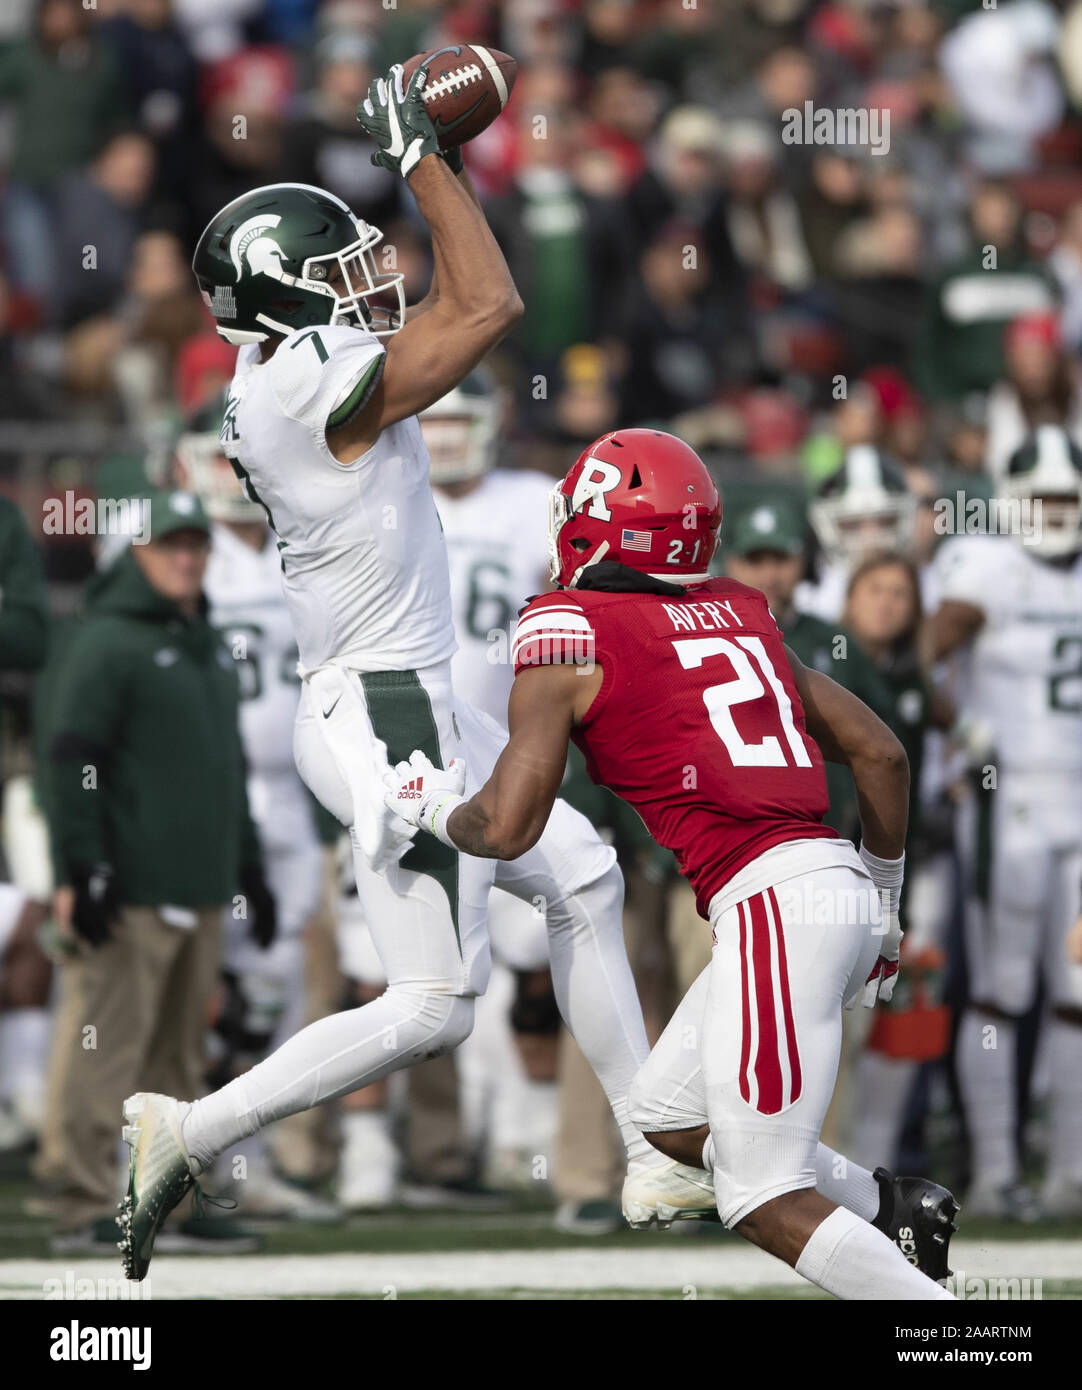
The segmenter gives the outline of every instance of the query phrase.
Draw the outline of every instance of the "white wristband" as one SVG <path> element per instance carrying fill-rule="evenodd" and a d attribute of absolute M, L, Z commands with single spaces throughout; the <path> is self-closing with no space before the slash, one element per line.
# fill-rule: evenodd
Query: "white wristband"
<path fill-rule="evenodd" d="M 905 853 L 896 859 L 887 859 L 874 855 L 862 845 L 858 852 L 870 875 L 878 887 L 899 888 L 902 884 L 904 877 Z"/>
<path fill-rule="evenodd" d="M 459 848 L 450 837 L 447 830 L 447 821 L 452 812 L 465 801 L 465 797 L 451 791 L 436 791 L 427 799 L 419 817 L 419 823 L 422 829 L 433 835 L 447 846 L 455 850 Z"/>

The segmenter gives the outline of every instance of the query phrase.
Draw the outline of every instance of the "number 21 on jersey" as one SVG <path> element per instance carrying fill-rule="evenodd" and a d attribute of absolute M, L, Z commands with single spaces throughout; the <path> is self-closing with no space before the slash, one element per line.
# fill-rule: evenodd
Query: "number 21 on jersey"
<path fill-rule="evenodd" d="M 760 638 L 745 636 L 732 639 L 721 637 L 699 637 L 672 641 L 678 658 L 684 670 L 696 669 L 712 658 L 725 656 L 733 672 L 732 678 L 704 688 L 703 698 L 713 727 L 725 746 L 733 766 L 780 767 L 784 766 L 811 767 L 812 762 L 794 721 L 791 701 L 773 666 Z M 774 700 L 788 753 L 777 736 L 767 734 L 757 743 L 746 742 L 738 732 L 733 715 L 734 707 L 765 697 L 768 688 Z"/>

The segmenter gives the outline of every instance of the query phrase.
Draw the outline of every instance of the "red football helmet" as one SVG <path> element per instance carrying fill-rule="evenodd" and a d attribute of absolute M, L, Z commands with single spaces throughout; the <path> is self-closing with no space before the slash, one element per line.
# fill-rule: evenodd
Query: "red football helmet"
<path fill-rule="evenodd" d="M 638 428 L 610 431 L 586 449 L 550 496 L 549 539 L 552 581 L 563 588 L 575 587 L 584 569 L 602 560 L 613 560 L 663 579 L 682 581 L 706 578 L 723 515 L 719 492 L 705 465 L 688 445 L 672 435 L 651 429 Z"/>

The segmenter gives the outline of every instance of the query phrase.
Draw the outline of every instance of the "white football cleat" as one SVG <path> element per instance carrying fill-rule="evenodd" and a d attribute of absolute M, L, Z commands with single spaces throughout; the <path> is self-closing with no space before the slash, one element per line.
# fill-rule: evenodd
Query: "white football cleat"
<path fill-rule="evenodd" d="M 121 1234 L 120 1246 L 126 1275 L 131 1281 L 142 1281 L 148 1270 L 157 1233 L 166 1217 L 193 1186 L 199 1165 L 186 1149 L 181 1132 L 181 1122 L 189 1107 L 173 1098 L 155 1093 L 137 1093 L 124 1101 L 123 1114 L 126 1122 L 121 1135 L 130 1148 L 128 1187 L 116 1218 Z"/>
<path fill-rule="evenodd" d="M 673 1160 L 663 1164 L 629 1170 L 623 1186 L 622 1205 L 625 1219 L 633 1229 L 644 1229 L 656 1224 L 659 1229 L 666 1229 L 676 1220 L 697 1220 L 718 1221 L 712 1174 L 703 1169 L 689 1167 Z"/>

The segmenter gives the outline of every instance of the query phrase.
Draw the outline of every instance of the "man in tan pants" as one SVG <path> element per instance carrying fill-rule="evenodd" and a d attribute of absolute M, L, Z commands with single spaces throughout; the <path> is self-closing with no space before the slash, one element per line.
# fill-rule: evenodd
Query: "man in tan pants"
<path fill-rule="evenodd" d="M 117 1128 L 124 1097 L 141 1088 L 157 1088 L 194 1099 L 204 1092 L 204 1040 L 218 975 L 223 907 L 244 918 L 260 946 L 273 941 L 276 915 L 248 810 L 244 764 L 237 724 L 238 682 L 232 658 L 207 620 L 202 584 L 209 547 L 209 526 L 198 500 L 187 493 L 160 493 L 147 504 L 134 539 L 91 583 L 86 618 L 47 678 L 42 704 L 47 761 L 40 771 L 55 864 L 54 920 L 66 949 L 52 1048 L 38 1174 L 54 1193 L 57 1251 L 114 1251 L 118 1235 L 112 1219 L 119 1178 Z M 184 1233 L 187 1246 L 218 1249 L 222 1222 L 203 1222 Z"/>
<path fill-rule="evenodd" d="M 61 973 L 60 997 L 55 1019 L 38 1177 L 53 1187 L 58 1250 L 84 1247 L 88 1229 L 101 1220 L 106 1243 L 116 1247 L 112 1211 L 118 1196 L 116 1120 L 124 1098 L 140 1085 L 193 1099 L 204 1091 L 206 1017 L 217 983 L 221 944 L 221 910 L 217 907 L 196 911 L 194 925 L 170 925 L 157 909 L 142 907 L 122 908 L 109 940 L 96 948 L 76 938 Z"/>

